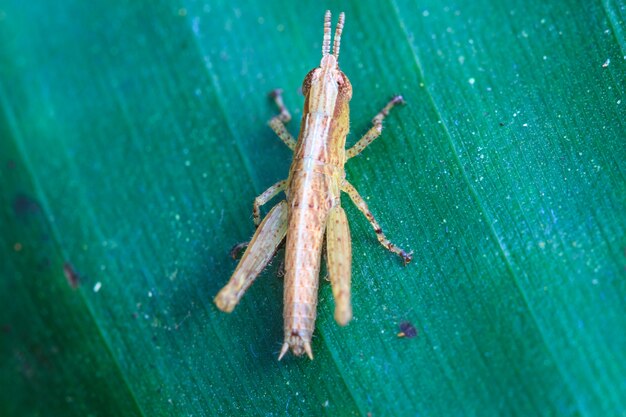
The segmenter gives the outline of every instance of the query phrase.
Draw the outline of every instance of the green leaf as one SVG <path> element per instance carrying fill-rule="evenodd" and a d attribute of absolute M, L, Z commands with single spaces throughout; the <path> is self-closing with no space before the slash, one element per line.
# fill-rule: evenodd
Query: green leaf
<path fill-rule="evenodd" d="M 393 0 L 296 5 L 291 2 L 230 2 L 66 1 L 59 3 L 8 0 L 0 6 L 0 414 L 26 416 L 287 415 L 380 416 L 521 415 L 605 416 L 626 414 L 626 282 L 624 278 L 626 235 L 626 59 L 625 5 L 618 1 L 563 2 L 470 0 L 453 2 Z M 235 268 L 228 249 L 252 234 L 251 204 L 255 195 L 287 175 L 291 154 L 264 123 L 276 112 L 265 93 L 280 86 L 295 117 L 289 128 L 296 133 L 303 100 L 298 91 L 305 73 L 319 63 L 324 8 L 347 12 L 340 65 L 353 84 L 351 144 L 370 127 L 370 120 L 392 94 L 401 92 L 409 104 L 388 116 L 382 137 L 347 165 L 347 174 L 394 243 L 414 250 L 414 262 L 406 267 L 378 244 L 369 224 L 345 198 L 353 241 L 353 323 L 342 329 L 334 323 L 330 285 L 322 284 L 314 343 L 315 361 L 292 357 L 276 362 L 282 334 L 282 282 L 275 277 L 278 261 L 262 275 L 230 316 L 217 310 L 211 300 Z M 400 322 L 409 321 L 419 330 L 416 338 L 398 338 Z"/>

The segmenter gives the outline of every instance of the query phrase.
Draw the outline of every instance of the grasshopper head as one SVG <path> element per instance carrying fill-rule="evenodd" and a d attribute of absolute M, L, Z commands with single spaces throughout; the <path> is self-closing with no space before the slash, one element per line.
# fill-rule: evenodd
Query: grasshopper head
<path fill-rule="evenodd" d="M 340 49 L 341 37 L 344 25 L 345 17 L 344 12 L 340 13 L 334 36 L 332 52 L 330 48 L 331 38 L 331 15 L 330 11 L 326 11 L 324 22 L 324 35 L 322 49 L 322 58 L 319 67 L 315 68 L 308 73 L 303 83 L 302 90 L 304 95 L 308 96 L 310 91 L 319 88 L 336 86 L 339 95 L 349 100 L 352 96 L 352 87 L 347 77 L 339 68 L 338 62 Z"/>

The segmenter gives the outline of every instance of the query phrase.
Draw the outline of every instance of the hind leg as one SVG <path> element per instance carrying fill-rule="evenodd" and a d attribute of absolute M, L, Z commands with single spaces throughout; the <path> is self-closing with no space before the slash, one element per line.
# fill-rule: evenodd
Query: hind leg
<path fill-rule="evenodd" d="M 245 252 L 229 281 L 218 293 L 214 300 L 218 308 L 225 312 L 232 312 L 246 291 L 274 256 L 276 249 L 284 238 L 287 230 L 287 203 L 283 200 L 272 209 L 258 227 Z"/>
<path fill-rule="evenodd" d="M 344 326 L 352 319 L 351 294 L 351 239 L 348 221 L 345 212 L 341 206 L 336 206 L 329 211 L 326 229 L 327 259 L 327 265 L 328 273 L 331 283 L 333 295 L 335 302 L 335 311 L 334 316 L 336 321 L 339 325 Z"/>
<path fill-rule="evenodd" d="M 412 261 L 412 252 L 408 253 L 401 248 L 397 246 L 387 239 L 380 226 L 369 209 L 366 203 L 353 186 L 348 182 L 344 180 L 341 186 L 341 190 L 347 193 L 353 202 L 368 220 L 374 229 L 378 240 L 385 248 L 401 257 L 405 265 Z"/>

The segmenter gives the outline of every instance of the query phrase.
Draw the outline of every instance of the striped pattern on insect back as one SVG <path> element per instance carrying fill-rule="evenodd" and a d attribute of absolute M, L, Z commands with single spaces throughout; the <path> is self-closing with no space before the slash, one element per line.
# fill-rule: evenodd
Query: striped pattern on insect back
<path fill-rule="evenodd" d="M 317 301 L 321 251 L 324 237 L 326 219 L 333 202 L 330 192 L 332 177 L 315 169 L 305 169 L 311 163 L 306 158 L 298 169 L 292 170 L 291 188 L 288 202 L 289 206 L 288 229 L 286 244 L 284 303 L 284 324 L 285 340 L 289 341 L 294 353 L 305 353 L 302 351 L 298 352 L 298 345 L 309 343 L 314 329 Z"/>

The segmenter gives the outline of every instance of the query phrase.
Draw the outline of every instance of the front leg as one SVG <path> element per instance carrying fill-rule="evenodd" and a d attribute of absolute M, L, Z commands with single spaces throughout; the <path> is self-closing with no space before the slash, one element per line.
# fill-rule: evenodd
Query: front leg
<path fill-rule="evenodd" d="M 382 123 L 384 119 L 395 105 L 405 103 L 402 96 L 399 95 L 392 98 L 387 104 L 372 120 L 373 126 L 356 144 L 346 151 L 346 159 L 349 159 L 359 154 L 370 144 L 377 138 L 379 137 L 382 131 Z"/>
<path fill-rule="evenodd" d="M 369 209 L 366 203 L 353 186 L 344 179 L 341 186 L 341 191 L 346 192 L 357 207 L 366 217 L 374 229 L 379 242 L 390 251 L 396 254 L 402 258 L 405 265 L 412 261 L 412 252 L 408 253 L 391 242 L 387 239 L 378 223 Z"/>
<path fill-rule="evenodd" d="M 273 98 L 280 111 L 278 115 L 272 118 L 268 123 L 271 128 L 288 147 L 294 152 L 296 145 L 296 141 L 293 137 L 287 130 L 285 124 L 291 120 L 291 116 L 283 102 L 282 97 L 282 90 L 277 89 L 270 92 L 270 97 Z"/>

